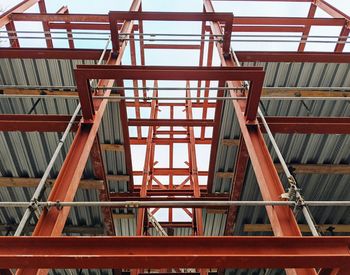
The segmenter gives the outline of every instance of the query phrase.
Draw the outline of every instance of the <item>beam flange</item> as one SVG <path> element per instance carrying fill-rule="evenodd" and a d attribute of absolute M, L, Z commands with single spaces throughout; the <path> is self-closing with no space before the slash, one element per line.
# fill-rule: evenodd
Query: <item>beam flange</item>
<path fill-rule="evenodd" d="M 0 237 L 0 268 L 170 268 L 183 267 L 200 268 L 279 268 L 283 267 L 304 268 L 317 267 L 350 269 L 349 237 L 197 237 L 144 237 Z"/>

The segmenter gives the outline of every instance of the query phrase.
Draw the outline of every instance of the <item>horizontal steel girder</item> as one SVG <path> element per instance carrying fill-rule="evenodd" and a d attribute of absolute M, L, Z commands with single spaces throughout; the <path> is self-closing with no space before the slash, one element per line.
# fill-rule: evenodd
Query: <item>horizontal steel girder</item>
<path fill-rule="evenodd" d="M 255 268 L 310 267 L 339 268 L 350 271 L 350 254 L 349 249 L 350 237 L 146 237 L 142 237 L 0 237 L 0 268 L 174 268 L 178 267 L 207 268 L 225 267 L 230 268 Z"/>
<path fill-rule="evenodd" d="M 271 131 L 275 133 L 326 134 L 350 134 L 350 119 L 346 117 L 265 117 Z M 71 117 L 67 115 L 9 115 L 5 114 L 0 116 L 0 131 L 28 131 L 51 132 L 63 132 L 67 126 Z M 214 122 L 213 120 L 197 120 L 177 119 L 173 120 L 163 119 L 128 119 L 128 126 L 213 126 Z M 71 130 L 76 131 L 81 118 L 81 116 L 78 116 Z M 264 131 L 263 125 L 260 125 Z"/>
<path fill-rule="evenodd" d="M 315 62 L 344 63 L 350 63 L 350 53 L 336 53 L 314 52 L 266 52 L 242 51 L 244 52 L 236 51 L 237 58 L 242 62 Z M 57 59 L 78 59 L 97 60 L 101 57 L 102 50 L 86 49 L 40 49 L 40 51 L 35 48 L 0 48 L 0 58 L 34 58 Z M 104 58 L 107 59 L 109 52 L 108 50 Z M 109 24 L 107 29 L 109 30 Z"/>

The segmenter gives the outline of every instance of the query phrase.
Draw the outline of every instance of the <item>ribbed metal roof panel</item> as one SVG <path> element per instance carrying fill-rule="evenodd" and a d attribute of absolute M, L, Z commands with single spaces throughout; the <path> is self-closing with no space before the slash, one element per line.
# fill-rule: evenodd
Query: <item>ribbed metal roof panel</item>
<path fill-rule="evenodd" d="M 1 176 L 17 176 L 40 177 L 56 145 L 60 135 L 56 133 L 0 133 L 1 164 L 0 168 Z M 266 69 L 265 87 L 293 87 L 297 86 L 308 87 L 350 87 L 350 64 L 299 63 L 258 63 L 244 63 L 243 66 L 262 66 Z M 77 64 L 95 64 L 97 61 L 65 60 L 0 59 L 0 85 L 65 85 L 70 86 L 75 85 L 73 69 Z M 295 163 L 349 163 L 349 157 L 345 148 L 349 148 L 349 137 L 344 136 L 306 135 L 277 135 L 276 138 L 287 161 Z M 263 106 L 268 115 L 319 116 L 349 116 L 349 104 L 344 102 L 300 102 L 264 101 Z M 297 179 L 303 189 L 304 196 L 309 199 L 313 198 L 338 199 L 346 199 L 346 184 L 349 180 L 348 175 L 297 175 Z M 101 143 L 123 143 L 122 130 L 117 103 L 109 103 L 99 133 Z M 72 114 L 77 103 L 77 100 L 55 99 L 40 100 L 32 113 L 45 114 Z M 262 208 L 241 206 L 237 221 L 236 232 L 242 234 L 243 223 L 267 223 L 266 211 Z M 240 131 L 231 104 L 225 102 L 222 123 L 220 140 L 238 138 Z M 72 209 L 69 224 L 97 225 L 102 223 L 101 212 L 97 209 Z M 0 113 L 27 113 L 32 109 L 35 99 L 0 99 Z M 205 235 L 223 235 L 226 214 L 203 212 Z M 315 218 L 320 222 L 349 223 L 349 213 L 347 209 L 334 211 L 333 208 L 314 209 Z M 216 171 L 233 171 L 237 148 L 233 146 L 228 148 L 219 144 L 218 155 L 216 162 Z M 124 153 L 106 152 L 103 155 L 106 171 L 110 174 L 126 174 Z M 33 192 L 34 188 L 1 188 L 0 200 L 28 200 Z M 248 173 L 242 200 L 259 199 L 259 191 L 252 171 Z M 134 235 L 136 228 L 136 218 L 116 220 L 117 235 Z M 23 210 L 7 210 L 0 209 L 1 222 L 18 222 Z M 231 179 L 215 179 L 214 192 L 225 193 L 231 190 Z M 79 190 L 75 200 L 98 200 L 97 190 Z M 111 191 L 126 192 L 127 182 L 110 182 Z M 57 176 L 61 164 L 68 149 L 67 145 L 53 170 L 52 177 Z M 175 229 L 175 235 L 190 235 L 189 228 Z M 94 175 L 90 162 L 85 171 L 86 176 Z M 73 137 L 70 136 L 68 145 Z"/>
<path fill-rule="evenodd" d="M 244 63 L 243 66 L 263 66 L 266 71 L 265 86 L 270 87 L 293 87 L 297 86 L 314 87 L 348 87 L 350 83 L 350 64 L 296 63 Z M 287 163 L 316 164 L 350 164 L 350 158 L 348 152 L 350 137 L 345 135 L 324 135 L 276 134 L 275 138 Z M 298 101 L 262 100 L 261 105 L 263 112 L 269 116 L 309 116 L 318 117 L 322 116 L 337 117 L 350 117 L 349 103 L 344 101 Z M 305 198 L 309 200 L 348 200 L 348 186 L 344 183 L 349 181 L 349 175 L 298 175 L 296 177 Z M 349 224 L 350 208 L 321 207 L 311 209 L 318 223 L 334 223 Z M 235 234 L 244 234 L 242 225 L 252 223 L 268 223 L 266 212 L 263 207 L 240 207 L 235 228 Z M 223 108 L 222 121 L 220 140 L 239 138 L 240 130 L 230 102 L 226 101 Z M 219 144 L 215 172 L 233 172 L 234 168 L 237 150 L 235 146 L 227 147 Z M 253 171 L 249 168 L 246 178 L 241 200 L 261 200 L 259 189 Z M 226 192 L 231 189 L 231 179 L 214 178 L 213 192 Z M 278 161 L 266 137 L 266 139 L 275 162 Z M 299 217 L 299 222 L 306 223 L 303 219 Z M 285 178 L 281 175 L 283 181 L 286 182 Z"/>

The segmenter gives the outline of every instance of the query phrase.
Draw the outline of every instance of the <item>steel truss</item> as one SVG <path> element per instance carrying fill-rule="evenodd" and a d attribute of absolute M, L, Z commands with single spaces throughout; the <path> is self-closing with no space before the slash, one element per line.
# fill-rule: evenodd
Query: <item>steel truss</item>
<path fill-rule="evenodd" d="M 285 201 L 280 198 L 285 192 L 265 142 L 263 133 L 295 133 L 350 134 L 350 120 L 345 118 L 279 117 L 264 117 L 258 110 L 263 87 L 264 71 L 258 67 L 240 67 L 240 61 L 331 62 L 350 63 L 350 55 L 343 52 L 350 30 L 350 17 L 323 0 L 295 0 L 291 2 L 310 2 L 308 18 L 252 17 L 241 17 L 228 13 L 216 13 L 210 0 L 203 0 L 203 13 L 160 12 L 142 12 L 141 0 L 133 0 L 128 12 L 112 11 L 105 15 L 89 14 L 69 14 L 68 7 L 63 7 L 53 14 L 47 13 L 44 0 L 25 0 L 0 16 L 0 28 L 6 27 L 11 48 L 0 48 L 0 58 L 48 58 L 105 60 L 105 65 L 81 65 L 74 71 L 82 113 L 73 117 L 62 115 L 0 115 L 0 131 L 45 131 L 62 132 L 66 130 L 75 132 L 74 140 L 48 198 L 54 207 L 40 208 L 39 220 L 31 237 L 0 237 L 0 271 L 10 275 L 9 268 L 19 268 L 16 274 L 46 274 L 50 268 L 103 268 L 132 269 L 132 273 L 142 273 L 147 269 L 154 268 L 163 272 L 180 271 L 180 268 L 194 268 L 204 275 L 210 267 L 222 272 L 226 268 L 285 268 L 287 274 L 348 274 L 350 270 L 349 237 L 302 237 L 290 205 L 306 210 L 307 206 L 300 195 L 297 201 Z M 113 203 L 126 201 L 127 206 L 136 200 L 145 205 L 137 210 L 137 237 L 60 237 L 69 213 L 89 156 L 92 160 L 95 177 L 104 183 L 100 196 L 107 236 L 115 234 L 111 210 Z M 239 202 L 249 159 L 255 173 L 273 232 L 275 237 L 204 237 L 202 206 L 218 200 Z M 124 194 L 113 194 L 109 191 L 97 132 L 108 102 L 116 93 L 119 97 L 120 118 L 122 122 L 125 159 L 127 170 L 128 192 Z M 229 87 L 229 94 L 241 132 L 231 192 L 228 197 L 213 194 L 215 163 L 219 142 L 224 90 Z M 297 53 L 234 52 L 231 48 L 231 33 L 302 32 Z M 147 44 L 143 30 L 143 21 L 194 21 L 203 23 L 198 45 L 190 44 Z M 179 203 L 190 218 L 193 237 L 148 237 L 151 226 L 147 213 L 154 214 L 172 200 Z M 199 67 L 145 66 L 145 49 L 195 49 L 200 51 Z M 340 26 L 341 30 L 333 53 L 304 53 L 312 26 Z M 34 21 L 42 22 L 47 49 L 20 49 L 20 35 L 16 31 L 15 22 Z M 110 32 L 111 50 L 77 49 L 73 39 L 75 30 L 106 31 Z M 186 99 L 180 102 L 162 102 L 158 97 L 158 81 L 186 81 Z M 146 144 L 146 151 L 143 171 L 132 170 L 130 144 Z M 195 144 L 211 144 L 209 171 L 199 171 Z M 188 168 L 174 168 L 174 146 L 179 142 L 188 147 Z M 215 206 L 227 209 L 225 235 L 232 235 L 236 217 L 240 203 Z M 169 145 L 169 168 L 156 168 L 155 149 L 160 145 Z M 54 49 L 53 30 L 66 30 L 69 49 Z M 132 80 L 135 98 L 125 100 L 124 80 Z M 126 46 L 130 44 L 131 66 L 120 65 Z M 159 106 L 169 107 L 170 119 L 158 119 Z M 210 83 L 218 81 L 216 100 L 209 100 Z M 175 107 L 183 107 L 187 119 L 177 119 L 174 114 Z M 221 67 L 212 67 L 212 60 L 215 47 L 220 58 Z M 329 14 L 332 18 L 314 18 L 317 7 Z M 150 119 L 141 119 L 141 106 L 150 108 Z M 23 13 L 34 4 L 39 4 L 40 14 Z M 173 204 L 169 204 L 168 225 L 174 224 Z M 135 41 L 139 41 L 141 66 L 137 66 Z M 152 96 L 147 98 L 146 81 L 153 81 Z M 35 198 L 27 208 L 36 212 L 40 204 Z M 127 108 L 135 108 L 136 119 L 127 118 Z M 196 107 L 203 111 L 201 119 L 194 119 L 193 111 Z M 129 126 L 137 127 L 137 137 L 129 137 Z M 109 87 L 102 89 L 92 89 L 90 81 L 98 79 L 97 87 Z M 141 126 L 148 126 L 148 136 L 142 136 Z M 210 126 L 213 130 L 212 138 L 207 138 L 205 132 Z M 174 176 L 186 177 L 180 184 L 175 184 Z M 134 183 L 133 176 L 142 176 L 141 184 Z M 164 184 L 157 176 L 168 176 L 168 184 Z M 197 100 L 191 100 L 193 87 L 197 90 Z M 208 119 L 209 109 L 214 109 L 214 119 Z M 195 137 L 194 127 L 200 127 L 200 137 Z M 208 46 L 206 64 L 204 58 L 206 42 Z M 207 176 L 207 183 L 201 182 L 200 176 Z M 192 81 L 198 83 L 196 87 L 191 86 Z M 192 212 L 185 205 L 193 206 Z M 165 126 L 170 130 L 161 130 Z"/>

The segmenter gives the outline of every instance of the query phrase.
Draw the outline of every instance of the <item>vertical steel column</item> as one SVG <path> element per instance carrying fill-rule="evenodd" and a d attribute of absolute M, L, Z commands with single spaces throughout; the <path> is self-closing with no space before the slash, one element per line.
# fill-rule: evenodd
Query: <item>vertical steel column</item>
<path fill-rule="evenodd" d="M 255 119 L 258 106 L 256 100 L 247 100 L 244 114 L 238 100 L 233 100 L 233 105 L 241 130 L 252 164 L 259 186 L 262 196 L 264 200 L 280 200 L 280 195 L 285 192 L 264 140 L 263 135 Z M 266 208 L 274 234 L 277 236 L 302 236 L 292 211 L 289 207 L 277 206 L 274 207 L 268 206 Z M 221 43 L 216 43 L 223 67 L 235 67 L 237 63 L 233 60 L 234 56 L 224 56 Z M 286 269 L 287 274 L 316 274 L 315 269 Z M 222 32 L 219 23 L 212 21 L 211 26 L 213 34 L 222 35 Z M 215 12 L 210 0 L 204 0 L 204 4 L 206 12 Z M 228 87 L 233 88 L 237 86 L 232 82 L 228 82 Z M 231 97 L 235 96 L 234 91 L 231 91 Z M 251 91 L 258 92 L 252 86 Z"/>
<path fill-rule="evenodd" d="M 188 126 L 188 134 L 189 138 L 188 149 L 189 160 L 190 176 L 193 186 L 194 198 L 200 198 L 200 192 L 198 174 L 198 170 L 196 153 L 195 142 L 194 130 L 192 126 Z M 196 232 L 198 236 L 204 236 L 203 217 L 203 210 L 199 208 L 195 208 L 192 217 L 195 218 L 196 228 Z M 186 100 L 186 119 L 193 119 L 192 104 L 192 100 Z M 191 97 L 190 84 L 188 80 L 186 83 L 186 97 Z M 202 275 L 208 274 L 206 269 L 200 269 L 200 274 Z"/>
<path fill-rule="evenodd" d="M 350 16 L 344 13 L 333 6 L 326 1 L 324 0 L 315 0 L 315 4 L 331 16 L 335 18 L 344 18 L 345 21 L 341 31 L 340 36 L 337 43 L 334 51 L 337 52 L 342 52 L 345 46 L 345 44 L 340 42 L 344 42 L 348 40 L 347 39 L 350 33 Z"/>
<path fill-rule="evenodd" d="M 153 143 L 153 139 L 155 130 L 155 126 L 148 126 L 148 134 L 146 144 L 146 151 L 144 165 L 143 173 L 142 184 L 140 192 L 140 197 L 147 197 L 147 190 L 152 188 L 152 183 L 153 179 L 154 161 L 155 144 Z M 136 235 L 140 236 L 144 235 L 145 225 L 145 221 L 149 219 L 146 214 L 148 210 L 147 208 L 141 208 L 137 210 L 137 213 Z M 158 104 L 157 100 L 153 99 L 151 103 L 150 119 L 157 119 Z M 158 97 L 157 85 L 157 81 L 154 81 L 153 97 Z M 131 272 L 132 275 L 136 275 L 142 271 L 138 269 L 133 269 Z M 156 211 L 150 213 L 153 215 Z"/>
<path fill-rule="evenodd" d="M 7 24 L 6 25 L 6 29 L 8 33 L 10 45 L 10 47 L 15 48 L 19 48 L 20 46 L 19 39 L 17 38 L 17 34 L 15 25 L 13 21 L 11 21 Z"/>
<path fill-rule="evenodd" d="M 103 188 L 98 190 L 99 196 L 99 201 L 110 201 L 108 181 L 106 175 L 103 160 L 101 148 L 98 133 L 94 140 L 94 142 L 90 154 L 91 159 L 93 164 L 94 175 L 96 179 L 99 179 L 103 181 Z M 103 216 L 104 228 L 106 235 L 115 236 L 115 229 L 113 219 L 112 211 L 110 207 L 101 207 L 102 215 Z"/>
<path fill-rule="evenodd" d="M 0 15 L 0 29 L 4 27 L 5 26 L 8 33 L 10 43 L 10 47 L 17 48 L 21 47 L 20 46 L 16 31 L 15 25 L 13 21 L 10 17 L 12 13 L 21 13 L 28 9 L 40 1 L 38 0 L 24 0 L 12 8 Z"/>
<path fill-rule="evenodd" d="M 235 165 L 234 176 L 231 183 L 230 201 L 236 201 L 240 200 L 241 195 L 243 188 L 244 181 L 249 158 L 248 152 L 243 138 L 241 135 Z M 225 227 L 225 231 L 224 235 L 233 235 L 234 230 L 234 226 L 238 212 L 239 206 L 230 206 L 227 215 Z"/>
<path fill-rule="evenodd" d="M 338 43 L 337 43 L 334 51 L 337 52 L 343 52 L 343 51 L 345 47 L 345 43 L 343 42 L 346 42 L 349 36 L 350 32 L 350 21 L 347 21 L 342 28 L 342 29 L 340 33 L 340 37 L 338 39 Z"/>
<path fill-rule="evenodd" d="M 130 46 L 131 64 L 133 65 L 137 65 L 136 56 L 135 40 L 134 35 L 134 31 L 133 29 L 132 34 L 130 37 Z M 135 110 L 136 118 L 140 119 L 141 118 L 140 113 L 140 104 L 139 99 L 135 99 Z M 134 79 L 133 81 L 134 93 L 134 97 L 139 97 L 138 82 L 139 81 Z M 142 138 L 141 126 L 137 126 L 137 138 L 140 139 Z"/>
<path fill-rule="evenodd" d="M 304 30 L 302 34 L 301 40 L 305 40 L 305 42 L 300 42 L 298 48 L 298 52 L 303 52 L 306 46 L 306 41 L 308 38 L 309 32 L 310 34 L 311 25 L 307 25 L 309 26 L 304 26 Z M 311 3 L 310 6 L 309 11 L 307 17 L 308 18 L 313 18 L 315 15 L 317 7 L 314 3 Z"/>
<path fill-rule="evenodd" d="M 154 165 L 154 156 L 155 144 L 153 143 L 154 131 L 154 126 L 149 126 L 146 147 L 146 153 L 145 157 L 143 173 L 142 184 L 140 192 L 140 197 L 144 197 L 147 195 L 147 191 L 149 183 L 152 183 L 152 178 L 153 174 L 152 173 Z M 145 214 L 148 209 L 138 209 L 137 213 L 137 224 L 136 235 L 143 235 L 144 231 L 144 224 Z M 157 119 L 157 100 L 152 100 L 151 105 L 150 119 Z M 158 94 L 156 89 L 154 89 L 153 92 L 153 97 L 156 97 Z M 157 82 L 155 82 L 155 88 L 157 88 Z"/>
<path fill-rule="evenodd" d="M 68 44 L 70 49 L 74 49 L 75 48 L 74 43 L 72 31 L 72 28 L 69 27 L 70 23 L 70 21 L 65 21 L 65 22 L 67 26 L 66 30 L 67 32 Z M 60 14 L 69 14 L 69 11 L 67 6 L 63 6 L 55 13 Z"/>
<path fill-rule="evenodd" d="M 94 115 L 93 120 L 86 123 L 82 121 L 75 136 L 72 144 L 58 176 L 47 200 L 60 201 L 72 201 L 76 193 L 84 169 L 90 153 L 96 139 L 99 126 L 108 102 L 107 98 L 102 100 L 97 100 L 94 104 L 95 109 L 97 110 Z M 66 207 L 62 209 L 52 208 L 44 210 L 33 233 L 34 236 L 59 236 L 62 232 L 70 210 L 70 207 Z M 24 269 L 19 269 L 16 274 L 47 274 L 48 270 Z M 127 43 L 125 40 L 121 46 L 120 55 L 115 59 L 111 56 L 109 59 L 108 64 L 120 64 L 122 55 Z M 122 29 L 127 30 L 132 26 L 132 22 L 124 22 Z M 139 7 L 140 0 L 134 0 L 132 4 L 132 8 Z M 108 90 L 103 94 L 108 97 L 112 91 Z M 107 83 L 98 83 L 102 85 Z M 77 83 L 80 81 L 77 78 Z"/>
<path fill-rule="evenodd" d="M 210 155 L 209 160 L 210 160 L 209 164 L 208 179 L 208 185 L 207 183 L 209 193 L 212 193 L 215 171 L 216 160 L 219 142 L 220 132 L 221 122 L 221 118 L 223 102 L 222 100 L 217 100 L 215 109 L 214 120 L 215 124 L 213 128 L 211 147 Z M 218 92 L 217 96 L 219 97 L 223 97 L 224 95 L 224 91 L 222 90 L 218 90 Z M 221 80 L 218 84 L 219 87 L 224 87 L 226 82 L 222 81 Z"/>
<path fill-rule="evenodd" d="M 139 35 L 140 42 L 139 40 L 140 46 L 140 57 L 141 65 L 145 65 L 145 51 L 144 44 L 143 27 L 143 22 L 144 21 L 140 20 L 138 22 L 138 32 L 143 35 Z M 145 88 L 146 86 L 146 80 L 142 80 L 142 87 Z M 146 97 L 147 95 L 146 89 L 143 89 L 143 96 Z M 139 12 L 142 12 L 142 2 L 139 7 Z"/>
<path fill-rule="evenodd" d="M 174 148 L 173 137 L 174 139 L 173 130 L 173 126 L 171 126 L 170 128 L 170 132 L 169 139 L 170 137 L 169 144 L 169 168 L 172 169 L 174 168 L 173 164 L 174 160 Z M 174 190 L 173 179 L 173 175 L 169 175 L 169 184 L 168 189 L 170 190 Z M 173 221 L 173 208 L 169 208 L 168 213 L 168 219 L 170 223 Z M 170 116 L 170 120 L 173 120 L 174 118 L 174 106 L 169 106 Z"/>
<path fill-rule="evenodd" d="M 189 139 L 188 148 L 189 160 L 190 176 L 193 186 L 194 197 L 199 199 L 200 195 L 199 182 L 198 175 L 198 171 L 196 155 L 195 143 L 194 130 L 191 125 L 188 129 L 188 133 Z M 194 212 L 196 227 L 197 235 L 201 236 L 204 232 L 203 225 L 203 220 L 202 209 L 196 208 Z M 193 119 L 192 108 L 192 101 L 187 99 L 186 106 L 186 119 Z M 186 97 L 191 97 L 190 86 L 189 82 L 187 80 L 186 85 Z"/>
<path fill-rule="evenodd" d="M 209 39 L 208 46 L 207 61 L 207 65 L 208 67 L 212 66 L 213 49 L 214 45 L 213 41 L 213 37 L 210 37 Z M 208 100 L 204 100 L 203 102 L 202 115 L 202 119 L 206 119 L 207 118 L 208 104 Z M 205 86 L 204 97 L 209 97 L 209 93 L 210 81 L 208 80 L 205 81 Z M 202 128 L 201 126 L 201 135 L 200 137 L 203 141 L 205 137 L 205 129 L 207 129 L 203 126 Z"/>
<path fill-rule="evenodd" d="M 47 21 L 43 21 L 42 23 L 44 32 L 45 39 L 47 47 L 48 48 L 53 48 L 53 44 L 52 37 L 51 37 L 49 24 Z M 37 3 L 39 4 L 39 9 L 40 13 L 45 14 L 47 13 L 45 2 L 45 0 L 41 0 Z"/>

